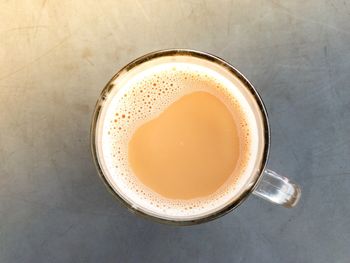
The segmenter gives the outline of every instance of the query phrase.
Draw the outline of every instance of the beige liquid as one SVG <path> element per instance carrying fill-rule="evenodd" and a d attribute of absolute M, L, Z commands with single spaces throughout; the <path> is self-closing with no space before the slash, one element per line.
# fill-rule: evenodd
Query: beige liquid
<path fill-rule="evenodd" d="M 194 92 L 182 97 L 167 108 L 156 118 L 146 123 L 137 129 L 129 143 L 129 162 L 135 174 L 143 184 L 164 197 L 174 199 L 189 199 L 209 196 L 215 192 L 232 176 L 239 176 L 233 173 L 240 155 L 240 143 L 237 128 L 231 113 L 223 103 L 216 97 L 206 92 Z"/>
<path fill-rule="evenodd" d="M 138 72 L 129 71 L 124 79 L 116 79 L 112 93 L 108 98 L 108 106 L 103 113 L 100 142 L 100 151 L 104 161 L 103 168 L 109 183 L 114 190 L 135 206 L 166 218 L 190 218 L 199 217 L 216 210 L 238 197 L 244 185 L 248 182 L 256 158 L 257 138 L 254 115 L 250 112 L 250 107 L 240 92 L 241 86 L 234 84 L 208 68 L 189 63 L 176 63 L 172 62 L 149 67 Z"/>

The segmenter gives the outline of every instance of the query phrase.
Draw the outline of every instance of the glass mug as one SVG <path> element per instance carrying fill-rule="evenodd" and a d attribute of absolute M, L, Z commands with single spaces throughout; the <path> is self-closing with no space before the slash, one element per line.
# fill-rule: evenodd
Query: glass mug
<path fill-rule="evenodd" d="M 181 49 L 171 49 L 167 50 L 157 51 L 143 56 L 131 62 L 114 75 L 102 91 L 94 110 L 91 127 L 91 149 L 95 165 L 102 180 L 105 184 L 108 190 L 132 212 L 159 222 L 177 225 L 189 225 L 203 223 L 217 218 L 226 214 L 234 209 L 239 205 L 251 194 L 258 196 L 273 203 L 281 205 L 288 208 L 294 207 L 299 201 L 301 194 L 300 187 L 292 182 L 288 179 L 265 167 L 267 162 L 270 146 L 270 131 L 267 113 L 262 100 L 258 93 L 249 81 L 236 69 L 231 65 L 220 58 L 210 54 L 193 50 Z M 161 216 L 137 205 L 117 188 L 106 174 L 106 169 L 102 155 L 98 149 L 101 143 L 101 128 L 103 124 L 103 112 L 108 105 L 108 100 L 113 92 L 115 95 L 118 91 L 114 84 L 118 80 L 133 71 L 142 71 L 142 68 L 146 65 L 158 60 L 173 62 L 182 62 L 187 60 L 201 64 L 214 69 L 227 78 L 238 83 L 244 87 L 243 92 L 253 100 L 255 109 L 260 118 L 263 142 L 258 145 L 261 155 L 258 163 L 256 164 L 248 181 L 241 190 L 239 196 L 233 200 L 225 204 L 216 211 L 211 212 L 199 218 L 189 218 L 181 219 Z"/>

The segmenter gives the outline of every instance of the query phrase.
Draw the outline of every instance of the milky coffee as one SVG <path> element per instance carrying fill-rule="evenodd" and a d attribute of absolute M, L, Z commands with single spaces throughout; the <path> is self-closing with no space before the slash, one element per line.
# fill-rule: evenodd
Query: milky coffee
<path fill-rule="evenodd" d="M 114 92 L 109 96 L 108 105 L 103 113 L 98 135 L 99 145 L 98 150 L 103 158 L 103 165 L 108 182 L 120 195 L 135 207 L 164 218 L 180 219 L 197 218 L 219 209 L 239 196 L 251 177 L 259 155 L 258 147 L 261 139 L 256 115 L 244 93 L 242 83 L 230 80 L 216 70 L 190 60 L 169 61 L 159 60 L 132 72 L 126 73 L 112 83 Z"/>

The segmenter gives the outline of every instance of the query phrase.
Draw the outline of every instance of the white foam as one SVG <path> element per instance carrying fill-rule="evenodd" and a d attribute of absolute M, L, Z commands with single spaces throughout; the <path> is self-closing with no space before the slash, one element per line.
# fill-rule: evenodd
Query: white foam
<path fill-rule="evenodd" d="M 176 220 L 186 220 L 199 218 L 216 211 L 238 197 L 251 178 L 259 158 L 259 145 L 261 141 L 256 113 L 252 110 L 251 103 L 242 91 L 242 85 L 235 83 L 216 71 L 208 67 L 194 63 L 174 61 L 162 61 L 158 64 L 154 64 L 149 68 L 127 72 L 112 83 L 114 87 L 108 96 L 100 118 L 97 124 L 97 148 L 100 161 L 107 180 L 115 191 L 136 208 L 158 217 Z M 137 127 L 157 116 L 171 104 L 183 96 L 194 91 L 206 91 L 215 95 L 223 101 L 229 109 L 236 112 L 240 109 L 244 118 L 236 119 L 236 123 L 241 126 L 241 138 L 246 137 L 242 142 L 248 155 L 240 160 L 236 169 L 242 174 L 237 181 L 228 183 L 211 196 L 205 198 L 189 200 L 173 200 L 162 197 L 142 184 L 133 173 L 128 164 L 128 143 Z M 204 85 L 210 82 L 216 84 L 216 90 L 212 86 Z"/>

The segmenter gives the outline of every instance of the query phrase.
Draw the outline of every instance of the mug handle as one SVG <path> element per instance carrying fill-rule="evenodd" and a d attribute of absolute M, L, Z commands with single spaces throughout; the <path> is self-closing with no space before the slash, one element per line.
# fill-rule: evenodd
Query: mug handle
<path fill-rule="evenodd" d="M 299 186 L 292 182 L 287 178 L 276 173 L 276 172 L 266 169 L 263 174 L 263 176 L 261 180 L 256 188 L 253 192 L 253 194 L 264 199 L 276 204 L 278 204 L 288 208 L 294 207 L 298 202 L 301 196 L 301 191 Z"/>

